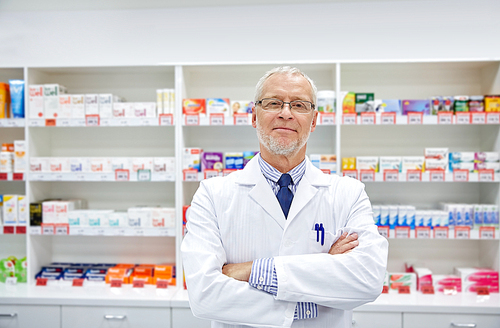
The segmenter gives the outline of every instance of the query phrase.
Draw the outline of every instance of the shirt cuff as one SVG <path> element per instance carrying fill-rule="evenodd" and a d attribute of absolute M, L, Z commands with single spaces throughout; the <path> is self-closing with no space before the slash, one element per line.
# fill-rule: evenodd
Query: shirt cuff
<path fill-rule="evenodd" d="M 249 285 L 257 289 L 262 290 L 271 294 L 275 296 L 277 295 L 278 284 L 277 277 L 274 265 L 274 258 L 261 258 L 253 261 L 251 273 L 249 279 Z"/>

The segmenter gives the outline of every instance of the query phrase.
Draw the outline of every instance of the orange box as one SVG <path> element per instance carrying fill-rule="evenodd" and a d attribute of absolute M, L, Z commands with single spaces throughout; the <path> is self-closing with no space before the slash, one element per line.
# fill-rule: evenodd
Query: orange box
<path fill-rule="evenodd" d="M 132 284 L 136 281 L 144 281 L 145 284 L 155 284 L 154 279 L 152 276 L 136 276 L 134 275 L 129 278 L 131 284 Z"/>
<path fill-rule="evenodd" d="M 124 263 L 120 263 L 118 264 L 113 268 L 133 268 L 137 265 L 134 264 Z"/>
<path fill-rule="evenodd" d="M 175 286 L 176 284 L 176 278 L 170 278 L 154 277 L 153 280 L 153 284 L 156 285 L 158 281 L 166 281 L 169 287 L 170 286 Z"/>
<path fill-rule="evenodd" d="M 204 99 L 183 99 L 183 114 L 196 114 L 205 115 L 206 113 L 206 100 Z"/>
<path fill-rule="evenodd" d="M 145 266 L 141 265 L 134 268 L 134 272 L 133 275 L 136 276 L 146 276 L 153 277 L 154 270 L 154 266 Z"/>
<path fill-rule="evenodd" d="M 498 95 L 488 95 L 484 97 L 485 112 L 499 112 L 500 110 L 500 96 Z"/>
<path fill-rule="evenodd" d="M 122 280 L 123 284 L 127 284 L 131 283 L 129 278 L 132 272 L 132 268 L 123 267 L 119 267 L 115 266 L 116 267 L 109 268 L 107 273 L 105 277 L 105 282 L 109 284 L 111 280 L 115 279 Z"/>

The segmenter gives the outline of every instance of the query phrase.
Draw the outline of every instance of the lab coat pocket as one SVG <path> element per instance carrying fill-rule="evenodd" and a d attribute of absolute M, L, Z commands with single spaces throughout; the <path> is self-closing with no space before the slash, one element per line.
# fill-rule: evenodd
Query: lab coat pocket
<path fill-rule="evenodd" d="M 339 237 L 329 231 L 324 230 L 324 238 L 322 238 L 323 231 L 317 231 L 313 230 L 309 232 L 309 253 L 327 253 L 334 242 Z"/>

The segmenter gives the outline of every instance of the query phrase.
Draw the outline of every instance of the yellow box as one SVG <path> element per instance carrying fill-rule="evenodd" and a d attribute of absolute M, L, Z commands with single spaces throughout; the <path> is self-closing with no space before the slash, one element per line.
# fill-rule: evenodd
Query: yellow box
<path fill-rule="evenodd" d="M 493 96 L 489 95 L 484 97 L 485 111 L 486 112 L 500 112 L 500 96 Z"/>
<path fill-rule="evenodd" d="M 347 158 L 342 158 L 342 170 L 356 170 L 356 157 L 345 157 Z"/>

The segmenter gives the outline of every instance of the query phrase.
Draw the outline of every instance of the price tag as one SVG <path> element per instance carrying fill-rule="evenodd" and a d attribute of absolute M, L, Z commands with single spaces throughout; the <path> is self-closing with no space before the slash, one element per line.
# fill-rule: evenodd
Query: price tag
<path fill-rule="evenodd" d="M 72 282 L 72 286 L 75 287 L 83 287 L 84 279 L 74 279 Z"/>
<path fill-rule="evenodd" d="M 435 294 L 434 287 L 431 285 L 424 285 L 426 286 L 421 286 L 422 295 L 423 294 Z"/>
<path fill-rule="evenodd" d="M 372 125 L 376 124 L 376 118 L 375 113 L 371 112 L 367 112 L 365 113 L 361 113 L 361 124 L 366 125 Z"/>
<path fill-rule="evenodd" d="M 69 233 L 69 226 L 67 225 L 57 225 L 55 228 L 55 235 L 68 235 Z"/>
<path fill-rule="evenodd" d="M 26 234 L 26 226 L 16 226 L 15 231 L 16 234 Z"/>
<path fill-rule="evenodd" d="M 111 279 L 110 283 L 110 287 L 115 288 L 121 288 L 122 286 L 123 281 L 120 279 Z"/>
<path fill-rule="evenodd" d="M 322 125 L 335 125 L 335 113 L 320 113 L 320 121 Z"/>
<path fill-rule="evenodd" d="M 15 233 L 15 229 L 14 226 L 4 226 L 3 229 L 3 233 L 6 234 L 13 234 Z"/>
<path fill-rule="evenodd" d="M 115 231 L 115 235 L 120 236 L 124 236 L 125 234 L 125 229 L 116 229 Z"/>
<path fill-rule="evenodd" d="M 38 119 L 32 119 L 30 120 L 29 121 L 29 126 L 32 127 L 39 127 L 44 126 L 45 122 L 44 120 Z"/>
<path fill-rule="evenodd" d="M 449 228 L 447 227 L 435 227 L 433 228 L 434 234 L 434 238 L 437 239 L 448 239 L 449 232 Z"/>
<path fill-rule="evenodd" d="M 137 173 L 138 174 L 137 179 L 139 181 L 151 181 L 151 170 L 147 169 L 145 170 L 138 170 Z"/>
<path fill-rule="evenodd" d="M 117 125 L 120 126 L 129 126 L 130 124 L 129 125 L 129 120 L 125 118 L 121 118 L 119 119 L 118 120 Z M 101 125 L 106 125 L 104 121 L 106 120 L 102 120 Z M 109 125 L 108 123 L 107 125 Z"/>
<path fill-rule="evenodd" d="M 390 227 L 388 226 L 378 226 L 378 231 L 380 235 L 386 238 L 389 238 L 389 233 Z"/>
<path fill-rule="evenodd" d="M 398 289 L 398 293 L 401 294 L 410 294 L 410 286 L 399 286 Z"/>
<path fill-rule="evenodd" d="M 159 279 L 156 282 L 156 288 L 163 289 L 167 289 L 168 287 L 168 281 Z"/>
<path fill-rule="evenodd" d="M 86 175 L 84 174 L 76 174 L 76 180 L 79 181 L 86 181 Z"/>
<path fill-rule="evenodd" d="M 495 239 L 495 227 L 480 227 L 479 232 L 479 238 L 482 239 Z"/>
<path fill-rule="evenodd" d="M 224 125 L 224 114 L 217 113 L 215 114 L 210 114 L 210 125 Z"/>
<path fill-rule="evenodd" d="M 422 124 L 423 122 L 423 113 L 413 112 L 409 112 L 407 115 L 408 120 L 408 124 Z"/>
<path fill-rule="evenodd" d="M 160 114 L 159 119 L 159 125 L 163 126 L 164 125 L 173 125 L 173 114 Z"/>
<path fill-rule="evenodd" d="M 116 169 L 115 172 L 115 180 L 118 181 L 129 181 L 130 176 L 129 174 L 129 170 L 123 169 Z"/>
<path fill-rule="evenodd" d="M 85 233 L 85 229 L 83 228 L 70 227 L 70 235 L 84 235 Z"/>
<path fill-rule="evenodd" d="M 36 286 L 47 286 L 47 283 L 48 279 L 46 278 L 37 278 L 36 282 Z"/>
<path fill-rule="evenodd" d="M 478 181 L 481 182 L 493 182 L 494 180 L 494 170 L 492 169 L 485 169 L 481 170 L 478 170 Z"/>
<path fill-rule="evenodd" d="M 347 176 L 355 179 L 358 179 L 358 174 L 357 170 L 344 170 L 343 172 L 343 176 Z"/>
<path fill-rule="evenodd" d="M 100 124 L 100 116 L 98 115 L 86 115 L 86 126 L 99 126 Z"/>
<path fill-rule="evenodd" d="M 444 182 L 445 180 L 445 171 L 441 170 L 429 170 L 429 174 L 430 182 Z"/>
<path fill-rule="evenodd" d="M 375 180 L 375 171 L 371 170 L 360 170 L 360 175 L 362 183 L 363 182 L 374 182 Z"/>
<path fill-rule="evenodd" d="M 144 236 L 144 230 L 142 229 L 135 229 L 134 231 L 134 235 L 139 236 Z"/>
<path fill-rule="evenodd" d="M 200 121 L 200 119 L 199 114 L 185 114 L 185 125 L 199 125 Z"/>
<path fill-rule="evenodd" d="M 144 288 L 144 284 L 145 284 L 144 280 L 140 279 L 134 279 L 133 282 L 133 288 Z"/>
<path fill-rule="evenodd" d="M 42 234 L 45 235 L 54 235 L 55 233 L 55 229 L 54 225 L 47 225 L 43 224 L 42 227 Z"/>
<path fill-rule="evenodd" d="M 75 119 L 72 121 L 73 125 L 74 126 L 78 127 L 82 127 L 86 126 L 86 119 L 82 118 L 77 118 L 79 119 Z"/>
<path fill-rule="evenodd" d="M 470 227 L 468 226 L 455 226 L 455 239 L 469 239 L 470 237 Z"/>
<path fill-rule="evenodd" d="M 421 239 L 429 239 L 431 236 L 431 231 L 430 227 L 415 227 L 416 233 L 416 238 Z"/>
<path fill-rule="evenodd" d="M 8 286 L 13 286 L 17 285 L 17 277 L 7 277 L 5 281 L 5 284 Z"/>
<path fill-rule="evenodd" d="M 461 170 L 454 170 L 453 173 L 453 178 L 455 182 L 468 182 L 469 180 L 469 170 L 459 169 Z"/>
<path fill-rule="evenodd" d="M 396 169 L 388 169 L 384 170 L 384 181 L 389 182 L 397 182 L 399 179 L 399 171 Z"/>
<path fill-rule="evenodd" d="M 0 180 L 4 181 L 8 180 L 8 173 L 0 173 Z"/>
<path fill-rule="evenodd" d="M 248 114 L 242 113 L 236 113 L 233 115 L 234 119 L 234 125 L 249 125 L 249 123 Z"/>
<path fill-rule="evenodd" d="M 40 235 L 42 234 L 42 230 L 40 226 L 30 226 L 30 235 Z"/>
<path fill-rule="evenodd" d="M 157 124 L 154 118 L 145 118 L 140 121 L 140 122 L 142 126 L 153 126 L 157 125 Z"/>
<path fill-rule="evenodd" d="M 204 175 L 205 179 L 208 179 L 213 177 L 217 177 L 219 172 L 218 170 L 208 169 L 204 171 Z"/>
<path fill-rule="evenodd" d="M 391 125 L 396 124 L 396 113 L 392 112 L 389 112 L 385 113 L 381 113 L 381 124 L 387 125 L 385 124 Z"/>
<path fill-rule="evenodd" d="M 71 126 L 71 120 L 69 119 L 58 119 L 56 122 L 56 126 L 67 127 Z"/>
<path fill-rule="evenodd" d="M 406 227 L 402 226 L 403 227 L 395 227 L 396 238 L 401 239 L 406 239 L 410 238 L 410 227 Z"/>
<path fill-rule="evenodd" d="M 59 173 L 60 174 L 53 174 L 53 180 L 56 181 L 62 181 L 63 179 L 63 175 Z"/>
<path fill-rule="evenodd" d="M 486 122 L 486 113 L 482 112 L 472 112 L 471 114 L 471 118 L 472 124 L 485 124 Z"/>
<path fill-rule="evenodd" d="M 438 124 L 447 125 L 452 124 L 453 122 L 453 113 L 451 112 L 439 112 L 438 115 Z"/>
<path fill-rule="evenodd" d="M 223 171 L 223 175 L 224 177 L 227 176 L 233 172 L 238 171 L 235 169 L 224 169 Z"/>
<path fill-rule="evenodd" d="M 476 291 L 478 296 L 485 296 L 490 295 L 489 289 L 490 288 L 486 286 L 482 286 L 480 287 L 476 287 Z"/>
<path fill-rule="evenodd" d="M 456 115 L 456 124 L 470 124 L 470 119 L 471 117 L 469 112 L 458 112 L 454 115 Z"/>
<path fill-rule="evenodd" d="M 183 180 L 186 181 L 198 181 L 198 171 L 193 169 L 186 169 L 184 170 L 183 171 Z"/>
<path fill-rule="evenodd" d="M 500 113 L 496 112 L 489 112 L 487 113 L 486 114 L 486 123 L 489 124 L 500 124 Z"/>
<path fill-rule="evenodd" d="M 389 286 L 383 286 L 382 294 L 383 293 L 384 294 L 388 294 L 389 292 Z"/>
<path fill-rule="evenodd" d="M 95 230 L 95 234 L 99 236 L 104 236 L 106 232 L 106 230 L 102 228 L 96 228 Z"/>
<path fill-rule="evenodd" d="M 407 170 L 407 181 L 410 182 L 420 182 L 421 180 L 422 171 L 420 170 Z"/>
<path fill-rule="evenodd" d="M 13 180 L 16 181 L 20 181 L 24 180 L 24 174 L 22 173 L 13 173 Z"/>
<path fill-rule="evenodd" d="M 353 113 L 344 113 L 342 116 L 344 126 L 345 125 L 353 125 L 357 124 L 357 114 Z"/>
<path fill-rule="evenodd" d="M 45 122 L 45 126 L 50 127 L 56 126 L 56 120 L 54 119 L 46 119 Z"/>

